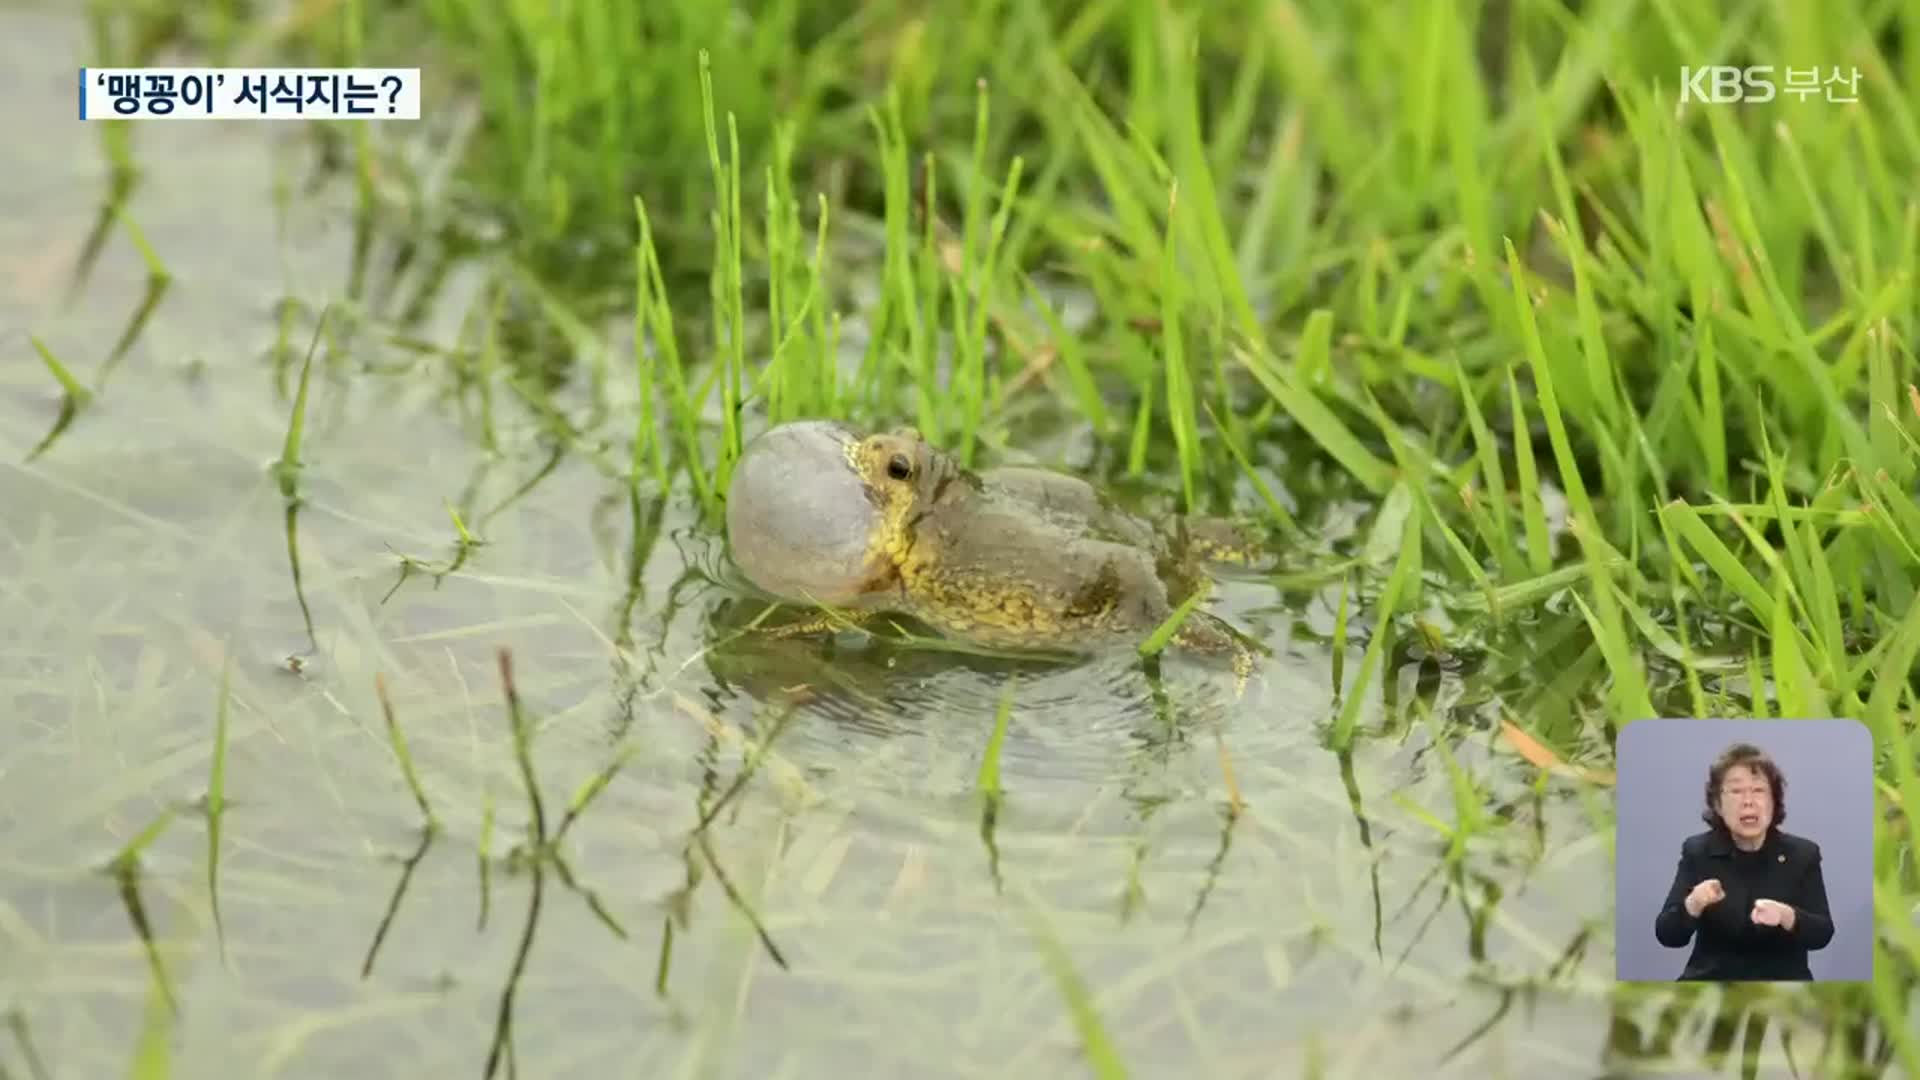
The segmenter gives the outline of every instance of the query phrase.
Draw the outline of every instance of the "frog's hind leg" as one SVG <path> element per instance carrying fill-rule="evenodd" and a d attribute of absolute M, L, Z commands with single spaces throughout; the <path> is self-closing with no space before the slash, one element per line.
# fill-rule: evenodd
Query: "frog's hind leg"
<path fill-rule="evenodd" d="M 1204 562 L 1222 563 L 1252 568 L 1265 568 L 1277 561 L 1272 549 L 1275 537 L 1271 529 L 1261 524 L 1244 519 L 1212 516 L 1194 516 L 1177 519 L 1174 540 L 1177 548 L 1192 559 Z"/>
<path fill-rule="evenodd" d="M 1169 596 L 1177 602 L 1197 592 L 1211 591 L 1215 584 L 1207 569 L 1209 564 L 1228 564 L 1259 572 L 1271 571 L 1279 562 L 1272 553 L 1268 534 L 1256 525 L 1222 517 L 1175 517 L 1164 534 L 1165 545 L 1157 562 L 1158 573 L 1167 584 Z"/>
<path fill-rule="evenodd" d="M 1235 677 L 1235 699 L 1241 698 L 1255 665 L 1255 654 L 1245 638 L 1224 620 L 1209 613 L 1195 610 L 1189 614 L 1172 636 L 1172 643 L 1194 652 L 1214 656 L 1229 656 Z"/>

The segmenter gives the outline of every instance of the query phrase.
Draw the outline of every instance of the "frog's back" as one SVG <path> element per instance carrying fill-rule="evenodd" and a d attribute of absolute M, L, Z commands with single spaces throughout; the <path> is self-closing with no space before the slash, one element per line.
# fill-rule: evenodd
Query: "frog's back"
<path fill-rule="evenodd" d="M 1077 477 L 1039 467 L 1005 466 L 982 472 L 979 497 L 1013 513 L 1023 513 L 1062 531 L 1064 535 L 1115 543 L 1150 551 L 1161 544 L 1161 534 L 1147 522 L 1123 509 L 1089 483 Z"/>
<path fill-rule="evenodd" d="M 1136 546 L 1103 538 L 1079 506 L 1068 504 L 1036 505 L 1027 498 L 1034 491 L 996 491 L 990 483 L 970 498 L 943 506 L 918 523 L 914 557 L 904 570 L 916 615 L 947 630 L 1004 645 L 1054 645 L 1068 648 L 1152 629 L 1171 610 L 1151 553 Z"/>

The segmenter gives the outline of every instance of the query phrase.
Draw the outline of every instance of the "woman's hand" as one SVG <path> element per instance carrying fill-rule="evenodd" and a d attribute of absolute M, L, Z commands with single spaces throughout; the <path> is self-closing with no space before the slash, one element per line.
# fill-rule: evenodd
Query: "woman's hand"
<path fill-rule="evenodd" d="M 1756 899 L 1749 917 L 1755 925 L 1776 926 L 1791 932 L 1795 925 L 1795 909 L 1790 905 L 1769 899 Z"/>
<path fill-rule="evenodd" d="M 1694 886 L 1684 900 L 1684 906 L 1690 917 L 1698 918 L 1704 909 L 1725 899 L 1725 892 L 1718 879 L 1712 878 L 1702 881 Z"/>

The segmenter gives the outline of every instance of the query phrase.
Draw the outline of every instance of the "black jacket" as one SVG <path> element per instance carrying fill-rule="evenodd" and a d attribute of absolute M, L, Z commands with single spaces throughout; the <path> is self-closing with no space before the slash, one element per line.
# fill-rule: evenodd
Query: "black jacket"
<path fill-rule="evenodd" d="M 1823 878 L 1819 845 L 1810 840 L 1774 829 L 1756 852 L 1739 851 L 1725 831 L 1716 829 L 1691 836 L 1683 842 L 1675 877 L 1655 924 L 1655 936 L 1665 947 L 1680 948 L 1693 940 L 1693 949 L 1680 980 L 1812 980 L 1807 953 L 1827 946 L 1834 932 Z M 1795 929 L 1755 925 L 1749 917 L 1755 900 L 1765 897 L 1795 907 Z M 1683 901 L 1696 883 L 1717 877 L 1726 897 L 1702 911 L 1697 919 L 1687 914 Z"/>

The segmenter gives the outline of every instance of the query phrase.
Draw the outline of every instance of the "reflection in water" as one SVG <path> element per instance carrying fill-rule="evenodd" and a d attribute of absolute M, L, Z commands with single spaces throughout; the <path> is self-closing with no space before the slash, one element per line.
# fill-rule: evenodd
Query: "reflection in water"
<path fill-rule="evenodd" d="M 17 1007 L 6 1012 L 7 1027 L 26 1065 L 31 1080 L 50 1080 L 51 1074 L 45 1065 L 35 1045 L 25 1013 Z"/>
<path fill-rule="evenodd" d="M 1231 847 L 1233 831 L 1242 816 L 1230 805 L 1223 817 L 1218 849 L 1208 864 L 1201 887 L 1186 918 L 1186 936 L 1191 939 L 1207 900 L 1215 888 Z"/>
<path fill-rule="evenodd" d="M 530 865 L 532 876 L 527 917 L 511 969 L 501 993 L 493 1042 L 489 1049 L 484 1075 L 490 1079 L 500 1067 L 503 1050 L 508 1056 L 510 1073 L 518 1074 L 511 1062 L 514 1001 L 531 951 L 544 897 L 544 864 L 548 849 L 545 804 L 531 758 L 531 733 L 523 713 L 517 688 L 514 682 L 511 655 L 505 648 L 498 653 L 500 680 L 506 703 L 515 760 L 529 806 L 531 838 Z"/>
<path fill-rule="evenodd" d="M 1367 863 L 1372 911 L 1372 930 L 1371 941 L 1376 958 L 1384 958 L 1383 935 L 1383 909 L 1380 880 L 1380 861 L 1376 856 L 1369 820 L 1363 808 L 1363 800 L 1354 772 L 1353 749 L 1350 745 L 1339 749 L 1336 753 L 1342 785 L 1345 791 L 1357 832 L 1358 840 Z"/>
<path fill-rule="evenodd" d="M 598 919 L 619 939 L 626 940 L 629 936 L 627 930 L 611 912 L 597 890 L 581 884 L 564 849 L 565 837 L 587 810 L 635 755 L 638 749 L 630 746 L 618 753 L 580 789 L 571 801 L 551 839 L 542 845 L 542 855 L 552 862 L 564 886 L 581 897 Z"/>
<path fill-rule="evenodd" d="M 501 991 L 493 1037 L 487 1053 L 484 1075 L 489 1080 L 498 1073 L 504 1059 L 509 1075 L 517 1075 L 517 1064 L 514 1057 L 513 1030 L 514 1004 L 532 947 L 544 900 L 545 871 L 542 859 L 530 859 L 531 882 L 527 915 L 511 968 Z"/>
<path fill-rule="evenodd" d="M 96 391 L 103 391 L 108 380 L 138 339 L 172 283 L 172 277 L 153 260 L 151 250 L 146 248 L 144 239 L 138 235 L 137 228 L 129 221 L 129 229 L 134 232 L 135 239 L 149 259 L 150 271 L 141 300 L 99 370 L 95 385 Z"/>
<path fill-rule="evenodd" d="M 402 860 L 402 869 L 383 916 L 378 923 L 360 970 L 360 975 L 363 980 L 371 976 L 377 956 L 398 913 L 416 868 L 429 852 L 438 834 L 438 830 L 430 826 L 422 828 L 419 846 Z"/>
<path fill-rule="evenodd" d="M 797 710 L 797 702 L 790 701 L 779 712 L 766 736 L 753 742 L 746 760 L 730 785 L 718 798 L 707 802 L 693 828 L 695 834 L 703 834 L 722 809 L 740 793 L 757 770 L 764 755 L 770 750 Z M 703 802 L 706 793 L 703 784 Z M 714 775 L 710 770 L 708 776 Z"/>
<path fill-rule="evenodd" d="M 706 664 L 722 694 L 744 693 L 751 701 L 785 703 L 763 747 L 782 732 L 798 709 L 849 733 L 884 739 L 907 737 L 945 745 L 976 729 L 970 720 L 992 714 L 974 794 L 979 803 L 978 834 L 986 855 L 986 874 L 997 896 L 1005 886 L 998 832 L 1005 798 L 998 778 L 1013 716 L 1025 738 L 1014 740 L 1011 761 L 1030 780 L 1033 773 L 1098 784 L 1111 778 L 1115 760 L 1095 741 L 1108 733 L 1118 739 L 1107 746 L 1121 750 L 1120 796 L 1132 810 L 1131 859 L 1116 904 L 1121 925 L 1135 919 L 1147 899 L 1145 882 L 1156 815 L 1181 798 L 1164 784 L 1169 770 L 1199 751 L 1192 740 L 1196 729 L 1213 729 L 1214 758 L 1226 790 L 1214 852 L 1201 869 L 1184 919 L 1190 939 L 1226 866 L 1244 806 L 1221 729 L 1230 696 L 1218 685 L 1167 679 L 1161 658 L 1106 655 L 1080 661 L 992 654 L 932 646 L 915 632 L 897 636 L 882 624 L 845 635 L 784 638 L 763 629 L 809 617 L 762 601 L 724 594 L 708 607 Z M 738 778 L 721 801 L 738 791 Z"/>
<path fill-rule="evenodd" d="M 569 833 L 639 752 L 633 744 L 621 749 L 576 791 L 555 824 L 540 788 L 533 760 L 533 726 L 517 689 L 511 651 L 502 648 L 497 655 L 500 682 L 508 716 L 514 762 L 528 806 L 528 838 L 505 855 L 506 872 L 529 877 L 528 909 L 511 964 L 499 994 L 494 1027 L 486 1056 L 485 1075 L 517 1074 L 516 1007 L 546 904 L 549 872 L 583 901 L 617 941 L 630 941 L 630 934 L 595 891 L 580 881 L 564 848 Z M 775 717 L 762 738 L 748 742 L 739 774 L 722 790 L 718 770 L 710 767 L 697 792 L 697 816 L 681 845 L 685 884 L 663 901 L 669 915 L 663 925 L 655 993 L 666 998 L 675 925 L 688 926 L 693 892 L 709 872 L 733 906 L 751 926 L 773 961 L 784 970 L 789 962 L 762 919 L 727 872 L 715 847 L 711 827 L 727 806 L 743 792 L 795 710 L 791 704 Z M 359 974 L 367 980 L 407 895 L 416 870 L 440 834 L 436 818 L 412 774 L 411 758 L 393 720 L 383 678 L 377 681 L 377 695 L 388 715 L 394 750 L 425 818 L 419 846 L 404 861 L 384 914 L 375 929 Z M 494 815 L 489 801 L 482 828 L 481 929 L 487 920 L 488 858 L 486 847 Z M 701 756 L 717 761 L 724 721 L 710 717 L 711 732 Z"/>
<path fill-rule="evenodd" d="M 140 337 L 173 282 L 173 276 L 156 255 L 136 222 L 124 210 L 140 179 L 125 148 L 125 125 L 109 121 L 101 123 L 110 153 L 117 151 L 104 200 L 77 262 L 67 298 L 69 304 L 77 299 L 102 251 L 112 225 L 119 221 L 143 258 L 147 271 L 142 297 L 96 373 L 94 391 L 103 393 L 112 375 Z"/>
<path fill-rule="evenodd" d="M 125 122 L 104 121 L 99 126 L 101 135 L 113 160 L 108 172 L 106 189 L 100 202 L 94 221 L 83 242 L 68 287 L 66 302 L 70 304 L 80 296 L 104 248 L 113 223 L 120 219 L 125 205 L 140 183 L 141 174 L 132 164 L 126 145 L 128 126 Z"/>
<path fill-rule="evenodd" d="M 180 1010 L 177 997 L 156 941 L 140 888 L 140 869 L 136 849 L 132 848 L 115 859 L 109 869 L 130 922 L 147 958 L 155 987 L 170 1013 L 177 1016 Z M 159 833 L 172 818 L 174 812 L 169 810 L 158 819 L 143 839 L 135 842 L 141 846 Z"/>
<path fill-rule="evenodd" d="M 982 800 L 979 833 L 988 858 L 988 870 L 996 896 L 1004 895 L 1004 881 L 1000 868 L 1000 852 L 994 835 L 1004 794 L 1000 773 L 1000 759 L 1008 724 L 1020 684 L 1018 679 L 1010 677 L 995 714 L 994 727 L 983 754 L 977 785 Z"/>
<path fill-rule="evenodd" d="M 796 697 L 805 716 L 827 722 L 802 725 L 793 738 L 812 747 L 838 732 L 855 740 L 907 738 L 942 747 L 977 732 L 983 741 L 1008 683 L 1019 684 L 1019 712 L 1002 749 L 1007 765 L 1030 777 L 1084 782 L 1102 779 L 1112 770 L 1115 750 L 1135 766 L 1167 765 L 1190 750 L 1195 731 L 1217 730 L 1233 716 L 1232 689 L 1209 671 L 1169 683 L 1151 662 L 1129 654 L 1106 654 L 1084 659 L 1020 656 L 946 645 L 909 620 L 880 620 L 864 630 L 835 635 L 779 636 L 762 629 L 804 620 L 805 615 L 779 605 L 722 592 L 706 606 L 704 662 L 720 700 L 778 701 Z M 848 742 L 834 741 L 831 752 L 844 753 Z"/>
<path fill-rule="evenodd" d="M 701 879 L 701 863 L 711 870 L 731 905 L 748 921 L 763 947 L 778 966 L 788 968 L 787 960 L 771 936 L 761 918 L 728 875 L 715 852 L 708 827 L 720 812 L 744 787 L 795 710 L 790 704 L 776 719 L 768 737 L 748 743 L 739 775 L 718 800 L 714 796 L 720 774 L 714 763 L 718 760 L 724 721 L 707 714 L 701 714 L 709 733 L 696 758 L 704 764 L 695 800 L 696 823 L 683 844 L 681 855 L 685 873 L 684 883 L 667 902 L 684 927 L 690 920 L 692 900 Z M 696 712 L 698 707 L 683 701 L 682 707 Z M 702 859 L 694 858 L 696 847 Z"/>

